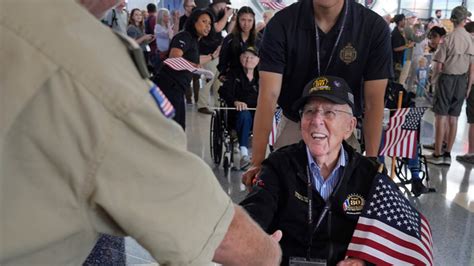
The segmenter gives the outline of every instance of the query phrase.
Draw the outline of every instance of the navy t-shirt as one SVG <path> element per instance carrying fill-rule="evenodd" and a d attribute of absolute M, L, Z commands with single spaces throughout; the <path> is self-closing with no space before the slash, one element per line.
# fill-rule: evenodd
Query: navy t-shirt
<path fill-rule="evenodd" d="M 400 32 L 398 28 L 399 27 L 395 27 L 391 34 L 391 44 L 393 48 L 397 48 L 398 47 L 403 46 L 406 44 L 405 39 Z M 392 50 L 393 55 L 393 59 L 394 63 L 399 63 L 401 64 L 403 60 L 403 57 L 404 51 L 402 51 L 396 52 Z"/>
<path fill-rule="evenodd" d="M 170 45 L 170 49 L 175 48 L 181 49 L 183 52 L 183 58 L 192 63 L 199 64 L 199 51 L 197 38 L 193 37 L 189 32 L 185 31 L 181 31 L 172 38 Z M 172 69 L 165 64 L 159 74 L 159 79 L 162 77 L 167 80 L 171 80 L 175 82 L 182 88 L 184 92 L 189 85 L 192 79 L 192 73 L 188 71 L 177 71 Z"/>
<path fill-rule="evenodd" d="M 334 27 L 326 34 L 319 30 L 320 38 L 321 75 L 332 75 L 344 78 L 353 91 L 355 99 L 355 115 L 362 115 L 363 81 L 369 80 L 386 79 L 392 77 L 392 65 L 390 35 L 388 26 L 382 17 L 352 0 L 349 0 L 348 14 L 342 35 L 326 73 L 324 71 L 340 30 L 344 14 L 344 8 Z M 317 59 L 316 52 L 315 24 L 313 12 L 313 1 L 299 1 L 275 14 L 266 27 L 260 51 L 260 65 L 259 70 L 283 74 L 283 78 L 281 90 L 278 102 L 286 116 L 294 121 L 298 121 L 298 113 L 292 110 L 292 104 L 301 97 L 304 86 L 318 75 Z"/>

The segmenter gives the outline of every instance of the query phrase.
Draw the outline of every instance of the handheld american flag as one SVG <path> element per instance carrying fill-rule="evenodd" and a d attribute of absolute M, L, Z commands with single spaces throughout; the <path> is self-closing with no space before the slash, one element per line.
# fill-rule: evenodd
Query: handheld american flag
<path fill-rule="evenodd" d="M 266 7 L 267 8 L 272 10 L 276 10 L 278 11 L 286 7 L 285 4 L 282 3 L 269 0 L 265 0 L 261 1 L 262 6 Z"/>
<path fill-rule="evenodd" d="M 282 114 L 282 109 L 278 107 L 273 118 L 272 127 L 272 129 L 269 136 L 269 145 L 272 146 L 273 146 L 276 140 L 277 135 L 278 131 L 278 126 L 281 120 Z"/>
<path fill-rule="evenodd" d="M 163 63 L 172 69 L 178 71 L 188 71 L 192 73 L 200 75 L 204 75 L 206 79 L 211 80 L 214 76 L 214 75 L 211 71 L 201 68 L 197 68 L 185 59 L 181 57 L 175 57 L 171 58 L 167 58 Z"/>
<path fill-rule="evenodd" d="M 414 158 L 416 154 L 418 141 L 417 136 L 420 125 L 421 119 L 426 109 L 427 108 L 402 108 L 397 110 L 394 115 L 390 118 L 388 127 L 385 134 L 385 143 L 379 155 L 403 157 L 404 158 Z"/>
<path fill-rule="evenodd" d="M 379 265 L 433 265 L 433 246 L 431 230 L 428 222 L 424 216 L 411 206 L 409 202 L 403 195 L 392 180 L 386 174 L 378 174 L 374 179 L 367 201 L 360 216 L 346 254 L 347 256 L 357 258 Z"/>

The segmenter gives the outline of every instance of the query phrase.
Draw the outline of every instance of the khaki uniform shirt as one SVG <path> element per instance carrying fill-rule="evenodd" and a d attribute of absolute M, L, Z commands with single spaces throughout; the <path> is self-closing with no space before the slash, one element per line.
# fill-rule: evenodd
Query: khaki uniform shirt
<path fill-rule="evenodd" d="M 141 77 L 128 53 L 127 47 L 113 33 L 73 0 L 54 0 L 32 1 L 2 0 L 0 6 L 0 123 L 0 265 L 38 264 L 49 265 L 77 265 L 82 263 L 92 248 L 100 232 L 118 235 L 130 235 L 149 251 L 160 264 L 179 265 L 203 265 L 210 261 L 217 246 L 222 240 L 233 217 L 234 209 L 232 202 L 222 189 L 208 166 L 200 159 L 186 150 L 186 137 L 179 125 L 164 117 L 148 91 L 152 84 Z"/>
<path fill-rule="evenodd" d="M 440 44 L 438 50 L 435 52 L 433 60 L 444 64 L 441 73 L 453 75 L 459 75 L 467 73 L 469 68 L 470 63 L 474 63 L 473 59 L 474 51 L 474 46 L 472 42 L 470 34 L 463 28 L 455 28 L 453 32 L 447 35 L 443 43 Z"/>

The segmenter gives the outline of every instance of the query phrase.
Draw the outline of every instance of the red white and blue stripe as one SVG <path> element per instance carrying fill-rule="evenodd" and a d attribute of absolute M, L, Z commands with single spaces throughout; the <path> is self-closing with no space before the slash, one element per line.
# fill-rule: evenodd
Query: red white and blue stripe
<path fill-rule="evenodd" d="M 152 96 L 154 99 L 163 115 L 168 118 L 172 118 L 175 114 L 175 110 L 172 104 L 171 103 L 159 88 L 155 85 L 153 85 L 149 91 Z"/>

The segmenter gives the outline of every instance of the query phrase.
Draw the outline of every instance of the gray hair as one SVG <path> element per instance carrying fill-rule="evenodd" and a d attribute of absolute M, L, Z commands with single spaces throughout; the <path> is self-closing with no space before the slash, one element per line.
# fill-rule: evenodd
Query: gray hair
<path fill-rule="evenodd" d="M 156 17 L 157 15 L 156 24 L 158 24 L 164 26 L 166 25 L 163 25 L 163 18 L 166 13 L 169 17 L 170 15 L 170 13 L 168 9 L 164 8 L 160 8 L 157 12 L 157 13 Z"/>

